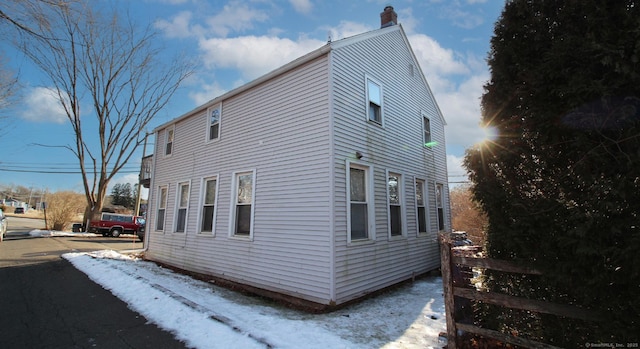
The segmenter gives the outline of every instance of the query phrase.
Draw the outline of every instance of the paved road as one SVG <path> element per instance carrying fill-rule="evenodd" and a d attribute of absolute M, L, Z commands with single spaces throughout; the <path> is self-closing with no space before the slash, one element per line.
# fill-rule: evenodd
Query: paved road
<path fill-rule="evenodd" d="M 185 348 L 184 344 L 174 339 L 172 335 L 148 323 L 144 317 L 128 309 L 126 304 L 92 281 L 59 255 L 74 251 L 90 251 L 106 249 L 123 250 L 142 247 L 141 243 L 130 239 L 71 237 L 47 238 L 28 238 L 18 230 L 27 228 L 14 225 L 8 229 L 11 233 L 5 241 L 0 244 L 0 348 Z M 10 224 L 18 223 L 13 219 Z"/>

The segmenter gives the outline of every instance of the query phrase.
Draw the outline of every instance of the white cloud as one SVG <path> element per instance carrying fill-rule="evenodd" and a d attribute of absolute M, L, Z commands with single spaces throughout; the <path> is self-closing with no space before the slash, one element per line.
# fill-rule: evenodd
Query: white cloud
<path fill-rule="evenodd" d="M 435 39 L 423 34 L 414 34 L 409 36 L 409 40 L 416 56 L 425 74 L 430 75 L 439 75 L 466 74 L 470 73 L 469 68 L 461 60 L 453 50 L 444 48 Z"/>
<path fill-rule="evenodd" d="M 265 12 L 251 8 L 246 5 L 237 2 L 233 2 L 224 6 L 221 12 L 213 16 L 209 17 L 206 21 L 212 33 L 218 36 L 225 37 L 232 32 L 241 32 L 252 29 L 254 26 L 254 22 L 265 22 L 269 17 Z"/>
<path fill-rule="evenodd" d="M 415 28 L 419 26 L 419 22 L 413 15 L 413 11 L 410 7 L 398 11 L 398 21 L 402 26 L 407 35 L 414 33 Z"/>
<path fill-rule="evenodd" d="M 455 89 L 450 91 L 434 92 L 441 110 L 447 122 L 447 143 L 465 148 L 483 140 L 485 136 L 485 132 L 479 125 L 481 116 L 480 101 L 483 91 L 483 85 L 488 80 L 488 75 L 478 74 L 469 77 Z"/>
<path fill-rule="evenodd" d="M 226 37 L 232 33 L 237 32 L 243 32 L 253 29 L 256 22 L 265 22 L 269 17 L 266 12 L 253 8 L 235 1 L 228 4 L 211 16 L 206 16 L 203 21 L 206 25 L 201 25 L 197 23 L 198 14 L 190 11 L 183 11 L 178 13 L 169 20 L 163 19 L 157 20 L 154 24 L 155 28 L 159 29 L 169 38 L 179 38 L 215 36 L 220 37 Z"/>
<path fill-rule="evenodd" d="M 29 121 L 42 122 L 52 122 L 61 124 L 68 120 L 67 116 L 54 90 L 44 87 L 37 87 L 30 90 L 24 99 L 24 103 L 26 108 L 21 114 L 22 118 Z"/>
<path fill-rule="evenodd" d="M 313 5 L 310 0 L 289 0 L 289 1 L 294 8 L 296 12 L 297 12 L 305 14 L 309 14 L 311 11 L 313 7 Z"/>
<path fill-rule="evenodd" d="M 189 92 L 189 96 L 197 105 L 201 105 L 209 101 L 214 98 L 223 94 L 228 91 L 223 88 L 216 82 L 209 84 L 202 82 L 198 85 L 198 90 Z"/>
<path fill-rule="evenodd" d="M 349 21 L 341 21 L 338 26 L 332 27 L 325 26 L 320 29 L 326 30 L 331 37 L 332 41 L 334 41 L 363 33 L 374 29 L 363 24 Z"/>
<path fill-rule="evenodd" d="M 204 39 L 200 41 L 200 49 L 204 52 L 203 59 L 205 66 L 209 68 L 238 69 L 244 79 L 252 79 L 260 76 L 303 55 L 320 47 L 325 43 L 321 41 L 303 38 L 296 41 L 284 38 L 261 36 L 244 36 L 232 38 L 218 38 Z"/>
<path fill-rule="evenodd" d="M 163 31 L 168 38 L 186 38 L 192 36 L 193 32 L 190 26 L 190 22 L 192 18 L 192 13 L 189 11 L 183 11 L 174 16 L 170 21 L 162 19 L 159 20 L 154 23 L 155 28 Z"/>
<path fill-rule="evenodd" d="M 457 1 L 448 3 L 440 9 L 440 16 L 451 21 L 453 25 L 466 29 L 472 29 L 484 24 L 484 17 L 476 11 L 474 12 L 468 11 L 463 9 L 463 5 L 465 9 L 469 9 L 469 7 Z M 466 4 L 472 5 L 484 3 L 484 0 L 468 0 Z"/>

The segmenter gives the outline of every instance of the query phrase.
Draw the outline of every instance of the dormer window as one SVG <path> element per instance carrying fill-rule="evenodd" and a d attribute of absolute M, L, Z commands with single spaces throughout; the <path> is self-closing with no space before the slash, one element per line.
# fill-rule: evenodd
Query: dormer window
<path fill-rule="evenodd" d="M 369 77 L 366 78 L 367 106 L 367 114 L 368 120 L 376 123 L 382 125 L 383 123 L 382 93 L 382 85 L 376 81 Z"/>

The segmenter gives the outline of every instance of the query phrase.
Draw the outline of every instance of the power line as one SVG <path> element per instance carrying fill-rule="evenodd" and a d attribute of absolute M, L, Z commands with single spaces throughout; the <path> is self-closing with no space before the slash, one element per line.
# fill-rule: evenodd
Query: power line
<path fill-rule="evenodd" d="M 6 169 L 0 168 L 0 171 L 9 172 L 29 173 L 48 174 L 82 174 L 82 172 L 80 171 L 57 171 L 35 170 L 26 170 L 10 169 Z M 135 170 L 123 170 L 125 169 L 118 171 L 118 173 L 139 173 L 140 171 L 139 169 Z M 99 172 L 89 171 L 85 171 L 86 173 L 91 174 L 97 173 Z"/>
<path fill-rule="evenodd" d="M 81 174 L 78 163 L 63 162 L 49 163 L 21 162 L 0 162 L 0 171 L 8 172 L 25 173 L 52 174 Z M 134 163 L 123 167 L 117 172 L 122 173 L 140 173 L 140 164 Z M 93 164 L 87 164 L 84 166 L 88 169 L 84 172 L 89 174 L 100 173 L 89 169 L 93 168 Z M 108 169 L 110 172 L 112 169 Z"/>

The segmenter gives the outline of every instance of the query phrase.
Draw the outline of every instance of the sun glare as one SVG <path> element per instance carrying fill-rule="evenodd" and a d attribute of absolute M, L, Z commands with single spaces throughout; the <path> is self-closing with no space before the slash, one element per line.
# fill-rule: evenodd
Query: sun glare
<path fill-rule="evenodd" d="M 483 142 L 491 142 L 495 141 L 498 137 L 498 132 L 496 128 L 494 127 L 485 127 L 483 128 L 484 136 Z"/>

